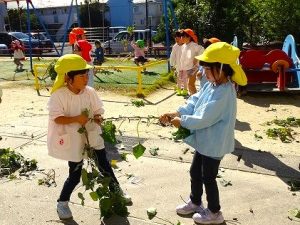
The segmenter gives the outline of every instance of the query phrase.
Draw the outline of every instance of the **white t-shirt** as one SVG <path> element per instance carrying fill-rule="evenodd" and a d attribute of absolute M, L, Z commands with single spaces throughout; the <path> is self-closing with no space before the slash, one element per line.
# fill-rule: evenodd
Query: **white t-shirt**
<path fill-rule="evenodd" d="M 78 133 L 78 129 L 82 126 L 78 123 L 73 123 L 64 125 L 56 123 L 54 120 L 58 117 L 62 116 L 71 117 L 80 115 L 85 109 L 89 109 L 89 118 L 93 118 L 94 114 L 103 114 L 104 112 L 103 104 L 96 92 L 93 88 L 87 86 L 87 87 L 78 94 L 71 92 L 67 87 L 63 87 L 54 92 L 51 96 L 48 103 L 49 117 L 47 142 L 49 155 L 56 158 L 74 162 L 79 162 L 84 158 L 83 154 L 83 150 L 86 140 L 84 134 Z M 100 135 L 102 132 L 101 127 L 95 123 L 89 121 L 85 126 L 88 132 L 89 140 L 91 146 L 98 150 L 104 148 L 104 140 Z"/>
<path fill-rule="evenodd" d="M 172 51 L 170 57 L 170 65 L 176 68 L 176 71 L 179 72 L 180 70 L 180 62 L 182 50 L 182 45 L 178 45 L 177 43 L 172 47 Z"/>
<path fill-rule="evenodd" d="M 18 49 L 14 50 L 13 58 L 14 57 L 16 59 L 24 59 L 25 57 L 25 56 L 22 50 L 21 49 Z"/>
<path fill-rule="evenodd" d="M 199 45 L 194 42 L 191 42 L 187 44 L 184 44 L 182 48 L 182 52 L 180 60 L 181 63 L 180 70 L 188 70 L 192 69 L 195 65 L 194 64 L 195 57 L 199 55 L 204 51 L 203 47 Z M 197 64 L 198 66 L 198 63 Z"/>

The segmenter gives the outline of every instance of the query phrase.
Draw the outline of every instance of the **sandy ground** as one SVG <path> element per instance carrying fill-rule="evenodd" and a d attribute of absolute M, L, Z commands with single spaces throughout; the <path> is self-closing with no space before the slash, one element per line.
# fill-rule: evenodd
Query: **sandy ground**
<path fill-rule="evenodd" d="M 279 140 L 268 139 L 264 131 L 269 127 L 261 125 L 276 118 L 284 119 L 290 116 L 300 117 L 300 94 L 272 93 L 270 94 L 258 93 L 248 95 L 238 100 L 238 110 L 236 128 L 236 152 L 226 155 L 222 161 L 221 177 L 232 182 L 233 186 L 227 187 L 219 186 L 223 211 L 227 222 L 223 224 L 250 224 L 254 225 L 269 224 L 296 224 L 287 217 L 287 211 L 299 206 L 299 194 L 291 194 L 286 183 L 288 177 L 299 178 L 299 152 L 300 128 L 293 128 L 298 134 L 294 134 L 295 140 L 291 143 L 283 143 Z M 3 138 L 0 142 L 0 148 L 9 146 L 15 148 L 23 155 L 37 160 L 40 168 L 47 170 L 53 168 L 56 172 L 57 187 L 37 186 L 36 180 L 20 180 L 9 182 L 2 180 L 0 186 L 4 191 L 0 192 L 0 225 L 17 224 L 32 225 L 51 224 L 83 224 L 90 225 L 99 224 L 99 213 L 95 202 L 89 201 L 85 207 L 81 207 L 76 193 L 72 194 L 71 207 L 75 218 L 73 223 L 65 223 L 58 220 L 55 208 L 55 201 L 66 176 L 67 168 L 64 161 L 54 159 L 47 155 L 46 138 L 48 118 L 46 106 L 50 95 L 45 89 L 41 90 L 42 96 L 38 96 L 33 86 L 33 80 L 17 77 L 17 81 L 0 80 L 0 85 L 3 89 L 3 100 L 0 106 L 0 134 Z M 179 217 L 174 210 L 178 203 L 182 203 L 181 195 L 184 199 L 189 189 L 189 179 L 188 170 L 193 155 L 191 150 L 184 154 L 182 150 L 186 150 L 186 145 L 169 140 L 172 131 L 177 130 L 170 127 L 163 128 L 154 123 L 148 126 L 144 118 L 139 126 L 140 138 L 148 150 L 152 147 L 159 147 L 159 156 L 152 157 L 147 150 L 144 156 L 137 160 L 130 154 L 127 161 L 121 161 L 117 164 L 121 170 L 115 171 L 123 189 L 127 191 L 133 198 L 134 205 L 129 207 L 130 215 L 126 218 L 117 218 L 116 222 L 104 223 L 111 225 L 133 225 L 170 224 L 155 218 L 152 222 L 147 219 L 146 210 L 149 206 L 158 208 L 159 217 L 173 222 L 180 221 L 187 225 L 194 224 L 190 217 Z M 158 116 L 165 112 L 174 111 L 179 105 L 184 104 L 185 99 L 175 95 L 171 87 L 160 90 L 146 98 L 146 106 L 138 108 L 131 104 L 131 97 L 108 92 L 99 91 L 98 94 L 103 101 L 106 110 L 105 117 L 134 116 L 146 117 L 149 115 Z M 123 134 L 124 145 L 129 146 L 129 142 L 137 142 L 137 121 L 126 121 L 119 127 Z M 253 137 L 255 133 L 264 137 L 258 141 Z M 134 174 L 134 180 L 127 179 L 126 174 Z M 280 207 L 274 207 L 275 203 L 280 201 Z M 83 187 L 79 187 L 75 192 L 81 192 Z M 236 159 L 242 154 L 241 161 Z M 114 151 L 109 151 L 114 158 Z M 115 123 L 120 126 L 121 121 Z M 41 173 L 36 175 L 41 178 Z"/>
<path fill-rule="evenodd" d="M 262 125 L 266 122 L 276 118 L 281 119 L 285 119 L 290 116 L 300 117 L 300 94 L 272 93 L 251 93 L 238 100 L 238 109 L 236 127 L 236 147 L 271 152 L 275 154 L 279 154 L 300 155 L 299 147 L 300 135 L 300 128 L 293 128 L 295 140 L 291 143 L 283 143 L 278 139 L 274 140 L 267 137 L 265 132 L 270 126 Z M 17 79 L 17 81 L 0 80 L 0 84 L 3 90 L 3 97 L 0 106 L 1 114 L 0 121 L 0 125 L 11 124 L 17 121 L 24 121 L 28 118 L 34 119 L 35 116 L 47 116 L 47 111 L 46 106 L 49 98 L 49 94 L 45 89 L 41 91 L 42 96 L 38 96 L 33 86 L 33 80 L 28 81 Z M 179 105 L 184 104 L 185 99 L 173 94 L 172 88 L 167 89 L 162 89 L 147 97 L 148 104 L 144 107 L 137 108 L 130 103 L 132 97 L 117 94 L 110 92 L 99 91 L 98 94 L 104 102 L 106 112 L 105 117 L 130 116 L 139 116 L 146 117 L 149 115 L 158 116 L 165 112 L 174 111 Z M 170 137 L 170 132 L 174 130 L 170 128 L 163 129 L 157 126 L 148 127 L 142 124 L 140 130 L 141 137 Z M 136 136 L 136 123 L 130 123 L 127 120 L 119 129 L 131 136 Z M 254 136 L 256 134 L 262 136 L 262 140 L 256 140 Z M 48 121 L 45 119 L 45 128 Z"/>

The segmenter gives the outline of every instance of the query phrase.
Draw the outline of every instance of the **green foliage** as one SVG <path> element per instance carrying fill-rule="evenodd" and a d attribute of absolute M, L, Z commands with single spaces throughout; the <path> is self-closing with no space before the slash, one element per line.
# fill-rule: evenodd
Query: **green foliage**
<path fill-rule="evenodd" d="M 91 0 L 86 0 L 83 2 L 85 3 L 80 6 L 80 12 L 79 17 L 80 15 L 81 26 L 86 27 L 102 27 L 109 26 L 109 22 L 105 19 L 105 13 L 108 9 L 107 5 L 104 3 L 99 3 L 99 1 L 95 0 L 89 1 Z"/>
<path fill-rule="evenodd" d="M 25 8 L 20 7 L 20 9 L 8 9 L 7 13 L 7 17 L 5 19 L 6 24 L 9 24 L 10 26 L 10 31 L 21 31 L 26 32 L 27 30 L 27 13 Z M 30 17 L 31 29 L 33 30 L 42 29 L 42 27 L 39 22 L 37 16 L 32 12 L 30 13 Z"/>
<path fill-rule="evenodd" d="M 289 127 L 299 127 L 300 125 L 300 119 L 292 116 L 291 116 L 286 119 L 275 119 L 271 121 L 266 122 L 266 125 L 270 125 L 274 124 L 281 127 L 277 128 L 271 128 L 267 129 L 266 133 L 268 137 L 273 138 L 273 139 L 280 138 L 281 141 L 285 143 L 289 143 L 293 141 L 294 139 L 292 133 L 293 130 Z"/>
<path fill-rule="evenodd" d="M 176 17 L 180 28 L 190 28 L 197 32 L 200 44 L 202 37 L 210 37 L 214 36 L 219 38 L 224 41 L 231 42 L 236 34 L 240 45 L 244 42 L 249 42 L 253 44 L 259 43 L 266 43 L 277 40 L 282 42 L 288 34 L 293 34 L 296 40 L 300 41 L 300 30 L 298 30 L 300 18 L 300 1 L 296 1 L 290 0 L 286 1 L 274 0 L 224 0 L 220 1 L 210 0 L 173 0 Z M 163 17 L 158 27 L 157 41 L 165 42 L 165 22 Z M 170 35 L 174 29 L 173 19 L 169 11 Z"/>
<path fill-rule="evenodd" d="M 131 102 L 134 106 L 139 107 L 145 106 L 145 104 L 143 100 L 131 100 Z"/>
<path fill-rule="evenodd" d="M 97 165 L 97 159 L 94 152 L 95 150 L 87 145 L 86 145 L 84 149 L 88 156 L 88 164 L 87 168 L 83 168 L 81 172 L 81 177 L 84 188 L 85 186 L 85 191 L 90 191 L 89 195 L 93 201 L 99 201 L 99 205 L 101 217 L 108 218 L 115 214 L 121 216 L 127 216 L 128 212 L 126 205 L 126 201 L 123 196 L 118 184 L 114 183 L 109 175 L 104 173 L 100 172 Z M 81 204 L 84 205 L 85 199 L 83 193 L 78 193 L 78 196 L 81 200 Z"/>
<path fill-rule="evenodd" d="M 135 27 L 133 26 L 128 26 L 127 28 L 127 32 L 130 34 L 128 35 L 132 35 L 134 31 Z"/>
<path fill-rule="evenodd" d="M 57 75 L 57 74 L 54 68 L 57 60 L 56 59 L 52 61 L 49 65 L 47 69 L 47 71 L 51 79 L 51 80 L 55 80 Z"/>
<path fill-rule="evenodd" d="M 133 154 L 135 157 L 137 159 L 143 155 L 146 149 L 141 143 L 139 143 L 134 146 L 133 147 Z"/>
<path fill-rule="evenodd" d="M 173 138 L 176 142 L 178 140 L 182 140 L 184 139 L 190 135 L 190 130 L 189 130 L 185 128 L 180 126 L 177 131 L 172 133 Z"/>
<path fill-rule="evenodd" d="M 289 210 L 289 213 L 293 216 L 299 219 L 300 219 L 300 210 L 298 209 L 292 209 L 294 210 Z"/>
<path fill-rule="evenodd" d="M 300 125 L 300 119 L 298 119 L 294 117 L 291 116 L 284 120 L 285 119 L 275 119 L 271 122 L 279 126 L 286 127 L 299 127 Z"/>
<path fill-rule="evenodd" d="M 117 143 L 116 134 L 116 127 L 113 123 L 112 121 L 105 121 L 102 125 L 102 136 L 105 142 L 112 143 L 110 144 L 115 144 Z"/>
<path fill-rule="evenodd" d="M 266 133 L 268 137 L 275 139 L 276 139 L 278 136 L 280 140 L 285 143 L 291 143 L 293 141 L 293 137 L 291 133 L 292 129 L 290 128 L 282 127 L 284 128 L 271 128 L 267 129 Z"/>
<path fill-rule="evenodd" d="M 35 159 L 29 160 L 25 159 L 20 153 L 16 153 L 16 152 L 8 148 L 6 149 L 0 149 L 0 177 L 8 177 L 18 170 L 19 174 L 24 173 L 38 169 L 37 168 L 37 162 Z"/>

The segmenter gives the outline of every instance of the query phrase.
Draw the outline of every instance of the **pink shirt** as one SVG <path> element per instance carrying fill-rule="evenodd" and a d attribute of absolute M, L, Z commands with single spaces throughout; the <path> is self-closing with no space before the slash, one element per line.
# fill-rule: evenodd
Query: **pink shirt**
<path fill-rule="evenodd" d="M 147 51 L 147 48 L 140 48 L 136 45 L 134 41 L 132 41 L 131 44 L 132 48 L 133 46 L 134 52 L 135 57 L 141 57 L 139 56 L 145 57 L 145 51 Z"/>

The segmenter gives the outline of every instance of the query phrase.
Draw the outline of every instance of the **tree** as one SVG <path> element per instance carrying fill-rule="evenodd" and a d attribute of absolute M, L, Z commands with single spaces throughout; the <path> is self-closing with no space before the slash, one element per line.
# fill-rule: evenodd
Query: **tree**
<path fill-rule="evenodd" d="M 109 22 L 105 19 L 105 12 L 108 10 L 106 4 L 102 3 L 98 3 L 100 2 L 95 0 L 93 1 L 89 0 L 85 0 L 85 4 L 81 5 L 80 10 L 80 19 L 83 27 L 87 27 L 92 26 L 90 27 L 108 26 Z"/>
<path fill-rule="evenodd" d="M 21 8 L 19 10 L 17 9 L 9 9 L 7 13 L 7 17 L 5 19 L 5 23 L 8 24 L 9 24 L 11 32 L 12 31 L 20 31 L 27 32 L 27 14 L 25 9 Z M 40 25 L 37 17 L 34 13 L 30 12 L 30 21 L 31 29 L 34 30 L 41 29 L 41 25 Z"/>
<path fill-rule="evenodd" d="M 180 28 L 192 28 L 198 35 L 200 41 L 202 37 L 210 37 L 214 36 L 224 41 L 231 42 L 236 34 L 240 43 L 246 42 L 255 43 L 265 43 L 277 40 L 282 41 L 289 34 L 293 34 L 296 40 L 300 40 L 300 31 L 299 27 L 300 15 L 300 1 L 288 0 L 286 1 L 276 0 L 193 0 L 173 0 L 176 15 Z M 158 28 L 158 36 L 164 39 L 164 29 L 160 29 L 165 25 L 163 20 Z"/>

